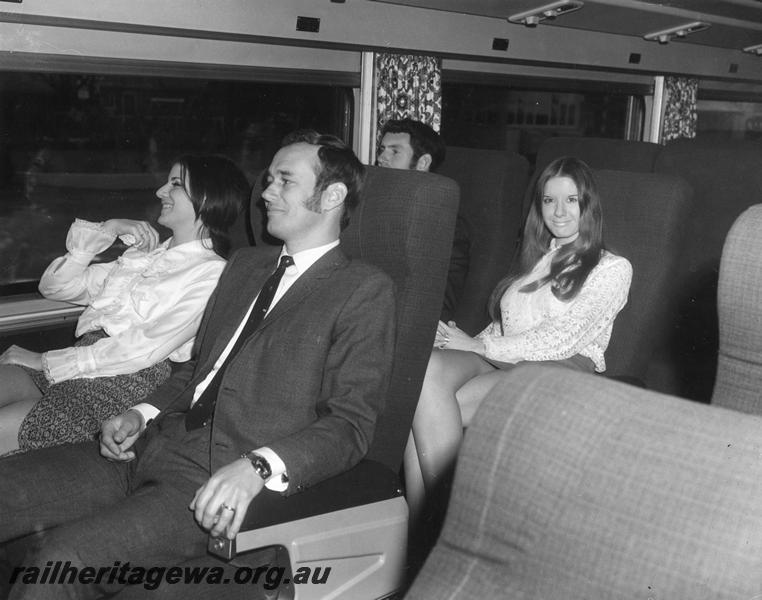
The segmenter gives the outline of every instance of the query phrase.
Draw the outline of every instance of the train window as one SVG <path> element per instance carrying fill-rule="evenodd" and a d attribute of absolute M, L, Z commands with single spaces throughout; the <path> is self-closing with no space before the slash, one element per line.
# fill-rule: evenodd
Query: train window
<path fill-rule="evenodd" d="M 628 128 L 632 118 L 630 112 L 633 106 L 642 106 L 643 89 L 636 95 L 625 89 L 606 89 L 602 84 L 583 88 L 564 89 L 563 82 L 544 82 L 541 86 L 525 80 L 514 83 L 482 84 L 471 82 L 443 82 L 443 106 L 442 133 L 448 145 L 510 150 L 520 153 L 533 162 L 540 144 L 545 138 L 555 136 L 579 136 L 604 137 L 625 139 L 632 135 Z M 634 136 L 639 139 L 641 133 L 639 129 Z"/>
<path fill-rule="evenodd" d="M 352 86 L 301 79 L 302 83 L 278 80 L 250 81 L 234 78 L 196 79 L 190 72 L 175 76 L 147 76 L 130 74 L 0 71 L 0 256 L 0 293 L 4 296 L 36 290 L 36 282 L 49 261 L 62 253 L 69 224 L 76 217 L 97 221 L 114 216 L 155 220 L 160 207 L 153 193 L 165 177 L 172 158 L 187 152 L 211 152 L 224 154 L 235 160 L 251 179 L 268 164 L 284 133 L 303 126 L 331 132 L 351 141 Z"/>
<path fill-rule="evenodd" d="M 762 102 L 703 99 L 699 98 L 697 102 L 697 137 L 712 137 L 716 139 L 730 139 L 739 140 L 744 139 L 755 140 L 762 139 Z"/>

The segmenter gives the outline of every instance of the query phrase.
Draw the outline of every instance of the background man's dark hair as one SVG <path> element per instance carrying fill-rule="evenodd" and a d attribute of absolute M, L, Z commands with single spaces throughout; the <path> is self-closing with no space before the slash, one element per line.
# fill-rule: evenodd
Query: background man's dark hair
<path fill-rule="evenodd" d="M 359 203 L 365 168 L 349 146 L 342 140 L 335 136 L 327 134 L 321 134 L 314 130 L 308 129 L 293 131 L 282 140 L 282 147 L 298 143 L 305 143 L 318 146 L 319 171 L 316 164 L 316 192 L 323 192 L 330 184 L 338 182 L 344 183 L 347 189 L 341 223 L 342 230 L 349 222 L 349 214 Z"/>
<path fill-rule="evenodd" d="M 413 152 L 413 161 L 417 161 L 423 154 L 429 154 L 432 160 L 428 171 L 435 172 L 444 160 L 446 152 L 445 142 L 440 135 L 429 126 L 419 121 L 411 119 L 388 120 L 383 126 L 381 132 L 381 139 L 387 133 L 407 133 L 410 137 L 410 142 Z"/>

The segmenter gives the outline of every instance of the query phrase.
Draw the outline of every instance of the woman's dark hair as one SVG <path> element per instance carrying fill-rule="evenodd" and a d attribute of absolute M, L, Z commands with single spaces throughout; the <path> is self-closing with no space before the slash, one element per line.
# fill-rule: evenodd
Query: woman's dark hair
<path fill-rule="evenodd" d="M 533 189 L 531 207 L 524 227 L 519 262 L 514 271 L 498 283 L 490 298 L 488 306 L 491 318 L 496 322 L 501 322 L 500 302 L 505 292 L 514 281 L 529 274 L 548 249 L 553 236 L 545 225 L 542 215 L 542 202 L 546 183 L 553 177 L 569 177 L 577 188 L 580 213 L 579 234 L 574 241 L 562 246 L 552 258 L 550 272 L 547 276 L 521 287 L 520 292 L 531 292 L 550 282 L 553 295 L 561 301 L 568 301 L 576 297 L 590 272 L 598 264 L 603 247 L 602 213 L 597 185 L 590 169 L 586 163 L 574 157 L 562 157 L 551 162 L 540 174 Z"/>
<path fill-rule="evenodd" d="M 206 232 L 212 242 L 212 248 L 220 257 L 227 258 L 231 247 L 229 230 L 243 209 L 250 196 L 250 185 L 245 175 L 229 158 L 217 155 L 195 155 L 187 154 L 173 161 L 180 165 L 183 184 L 190 198 L 197 216 L 204 225 Z"/>

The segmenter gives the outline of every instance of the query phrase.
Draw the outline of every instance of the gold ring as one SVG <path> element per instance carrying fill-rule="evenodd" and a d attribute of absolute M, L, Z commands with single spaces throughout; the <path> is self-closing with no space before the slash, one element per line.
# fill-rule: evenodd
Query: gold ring
<path fill-rule="evenodd" d="M 223 503 L 221 505 L 222 510 L 223 509 L 229 510 L 233 512 L 237 511 L 236 510 L 235 507 L 228 506 L 227 504 Z"/>

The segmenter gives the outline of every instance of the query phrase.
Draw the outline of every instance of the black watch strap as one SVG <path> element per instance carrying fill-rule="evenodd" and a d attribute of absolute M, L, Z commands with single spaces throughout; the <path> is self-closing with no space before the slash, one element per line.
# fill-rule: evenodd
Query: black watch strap
<path fill-rule="evenodd" d="M 271 467 L 268 461 L 262 456 L 252 451 L 242 455 L 242 458 L 246 458 L 251 462 L 252 466 L 259 476 L 266 482 L 272 475 Z"/>

